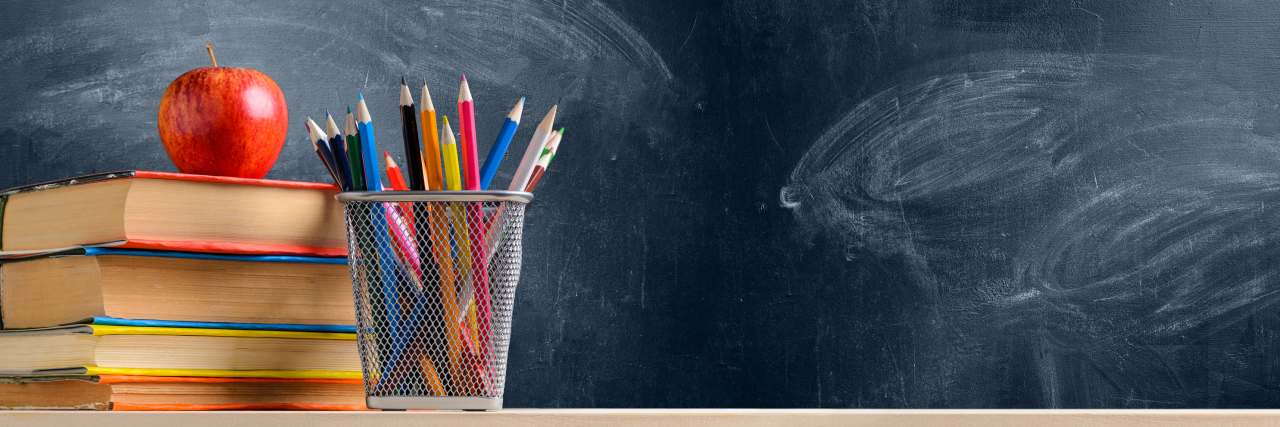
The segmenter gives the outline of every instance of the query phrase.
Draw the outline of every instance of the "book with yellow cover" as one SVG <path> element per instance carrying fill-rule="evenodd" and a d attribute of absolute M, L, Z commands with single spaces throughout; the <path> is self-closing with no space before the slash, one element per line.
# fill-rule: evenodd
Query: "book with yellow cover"
<path fill-rule="evenodd" d="M 120 375 L 356 379 L 360 378 L 360 363 L 354 334 L 346 333 L 124 326 L 104 325 L 72 325 L 52 328 L 0 331 L 0 376 L 91 375 Z"/>

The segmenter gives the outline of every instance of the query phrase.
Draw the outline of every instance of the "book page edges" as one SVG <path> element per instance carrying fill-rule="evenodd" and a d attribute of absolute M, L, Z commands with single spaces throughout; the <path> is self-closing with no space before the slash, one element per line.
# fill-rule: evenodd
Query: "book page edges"
<path fill-rule="evenodd" d="M 0 190 L 0 197 L 24 192 L 37 191 L 68 186 L 121 179 L 146 178 L 236 184 L 288 188 L 299 188 L 325 190 L 337 192 L 341 190 L 335 185 L 322 183 L 226 177 L 150 171 L 118 171 L 86 175 L 78 177 L 26 185 Z"/>

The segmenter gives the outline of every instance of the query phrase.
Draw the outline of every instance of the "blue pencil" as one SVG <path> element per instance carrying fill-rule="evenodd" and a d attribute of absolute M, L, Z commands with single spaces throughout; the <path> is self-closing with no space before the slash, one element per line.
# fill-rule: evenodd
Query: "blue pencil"
<path fill-rule="evenodd" d="M 391 216 L 387 210 L 396 208 L 389 203 L 377 203 L 371 205 L 371 224 L 374 231 L 374 244 L 376 259 L 372 261 L 380 276 L 384 321 L 391 342 L 382 341 L 393 346 L 384 350 L 389 357 L 384 366 L 395 366 L 404 348 L 405 341 L 410 331 L 402 321 L 400 282 L 407 272 L 400 268 L 393 252 L 388 220 Z M 368 191 L 383 191 L 376 152 L 378 153 L 372 127 L 371 117 L 362 94 L 360 94 L 358 103 L 357 128 L 363 154 L 363 162 Z"/>
<path fill-rule="evenodd" d="M 480 170 L 480 190 L 486 190 L 495 174 L 502 159 L 518 127 L 523 107 L 524 99 L 523 97 L 510 112 L 501 127 L 498 135 L 485 160 Z"/>
<path fill-rule="evenodd" d="M 363 162 L 365 174 L 367 191 L 383 191 L 384 188 L 381 181 L 376 153 L 378 153 L 372 128 L 371 118 L 366 104 L 362 94 L 359 94 L 357 125 L 363 155 Z"/>
<path fill-rule="evenodd" d="M 326 109 L 326 130 L 328 137 L 329 148 L 340 176 L 344 181 L 343 189 L 350 192 L 353 188 L 353 181 L 345 145 L 344 138 L 329 112 Z"/>

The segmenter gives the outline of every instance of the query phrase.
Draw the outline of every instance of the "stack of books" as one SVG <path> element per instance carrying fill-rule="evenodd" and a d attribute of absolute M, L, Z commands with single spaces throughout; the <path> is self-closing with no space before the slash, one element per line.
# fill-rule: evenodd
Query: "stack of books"
<path fill-rule="evenodd" d="M 366 409 L 354 331 L 355 319 L 341 205 L 333 199 L 338 187 L 322 184 L 133 171 L 96 175 L 0 191 L 0 390 L 0 409 L 178 410 L 225 409 Z"/>

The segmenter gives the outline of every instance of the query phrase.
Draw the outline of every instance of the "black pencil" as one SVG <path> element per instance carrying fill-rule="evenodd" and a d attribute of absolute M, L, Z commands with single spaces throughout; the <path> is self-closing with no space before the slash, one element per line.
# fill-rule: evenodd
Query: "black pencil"
<path fill-rule="evenodd" d="M 421 151 L 419 144 L 419 139 L 417 114 L 412 97 L 404 77 L 402 77 L 400 104 L 402 127 L 407 167 L 410 180 L 409 186 L 412 191 L 422 191 L 427 190 L 422 169 Z"/>

